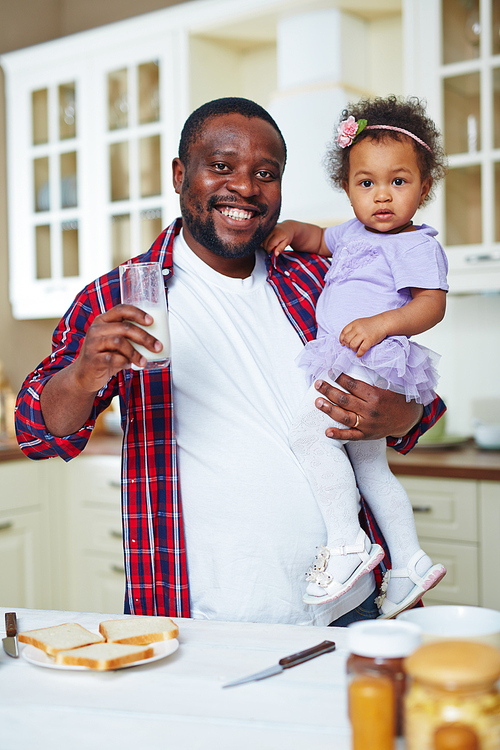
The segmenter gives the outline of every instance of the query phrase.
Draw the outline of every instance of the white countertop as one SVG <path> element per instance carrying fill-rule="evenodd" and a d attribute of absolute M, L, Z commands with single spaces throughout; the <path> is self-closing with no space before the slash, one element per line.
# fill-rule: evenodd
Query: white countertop
<path fill-rule="evenodd" d="M 29 664 L 21 655 L 18 659 L 9 658 L 0 647 L 0 750 L 100 750 L 147 750 L 152 749 L 207 750 L 306 750 L 327 748 L 349 750 L 350 742 L 345 675 L 346 631 L 340 628 L 217 622 L 174 618 L 179 627 L 179 648 L 174 654 L 154 663 L 110 672 L 59 671 Z M 338 649 L 266 680 L 223 689 L 224 683 L 276 664 L 280 658 L 318 644 L 324 640 L 335 640 Z M 96 632 L 100 621 L 124 616 L 106 614 L 16 609 L 19 632 L 69 622 L 76 622 Z M 0 607 L 0 637 L 4 637 L 4 614 L 10 608 Z"/>

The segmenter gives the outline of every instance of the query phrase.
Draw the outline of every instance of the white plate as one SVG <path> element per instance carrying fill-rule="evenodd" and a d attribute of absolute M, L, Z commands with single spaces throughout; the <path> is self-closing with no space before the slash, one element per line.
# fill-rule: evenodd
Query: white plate
<path fill-rule="evenodd" d="M 34 665 L 52 669 L 64 670 L 97 672 L 110 671 L 115 670 L 96 670 L 85 666 L 73 665 L 64 665 L 56 664 L 54 658 L 50 656 L 43 651 L 31 645 L 27 645 L 22 649 L 21 654 L 25 660 Z M 149 658 L 133 662 L 116 668 L 119 669 L 134 667 L 144 664 L 148 664 L 166 657 L 175 652 L 179 648 L 179 643 L 177 639 L 169 639 L 171 640 L 157 642 L 153 643 L 154 655 Z"/>

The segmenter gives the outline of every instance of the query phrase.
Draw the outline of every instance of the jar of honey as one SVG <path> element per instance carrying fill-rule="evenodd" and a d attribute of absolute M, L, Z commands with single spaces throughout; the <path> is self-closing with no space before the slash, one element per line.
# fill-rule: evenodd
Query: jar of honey
<path fill-rule="evenodd" d="M 371 620 L 352 624 L 348 628 L 348 647 L 350 654 L 347 663 L 347 671 L 349 686 L 349 711 L 353 734 L 353 748 L 363 750 L 382 750 L 393 746 L 394 737 L 403 733 L 403 698 L 405 690 L 405 675 L 403 667 L 404 658 L 420 647 L 421 637 L 420 629 L 413 624 L 392 620 Z M 381 743 L 377 744 L 375 736 L 379 724 Z M 373 719 L 368 720 L 368 715 L 373 709 Z M 367 735 L 363 734 L 366 729 Z"/>
<path fill-rule="evenodd" d="M 408 750 L 434 750 L 444 744 L 445 738 L 453 736 L 453 728 L 461 730 L 464 743 L 468 729 L 469 737 L 469 747 L 474 747 L 475 736 L 480 750 L 500 750 L 500 697 L 496 684 L 500 674 L 500 651 L 492 646 L 471 641 L 448 641 L 444 640 L 424 645 L 405 660 L 404 666 L 411 683 L 405 699 L 405 736 Z"/>

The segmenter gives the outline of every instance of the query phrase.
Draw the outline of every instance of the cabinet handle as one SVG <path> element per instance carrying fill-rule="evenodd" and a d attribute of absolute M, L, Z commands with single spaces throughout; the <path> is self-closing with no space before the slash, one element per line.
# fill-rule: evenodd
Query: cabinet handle
<path fill-rule="evenodd" d="M 112 529 L 109 530 L 109 534 L 112 538 L 116 538 L 121 540 L 123 536 L 122 531 L 119 531 Z"/>
<path fill-rule="evenodd" d="M 414 513 L 428 513 L 432 511 L 432 506 L 412 506 L 412 509 Z"/>
<path fill-rule="evenodd" d="M 110 566 L 110 568 L 113 573 L 117 573 L 123 575 L 125 574 L 125 570 L 124 567 L 114 564 Z"/>
<path fill-rule="evenodd" d="M 496 261 L 497 263 L 500 259 L 500 253 L 479 253 L 481 254 L 470 255 L 465 258 L 467 263 L 471 264 Z"/>
<path fill-rule="evenodd" d="M 5 531 L 13 527 L 13 525 L 14 525 L 12 521 L 5 521 L 7 522 L 0 523 L 0 532 L 3 531 Z"/>
<path fill-rule="evenodd" d="M 112 488 L 116 488 L 121 489 L 121 481 L 111 480 L 108 481 L 108 486 Z"/>

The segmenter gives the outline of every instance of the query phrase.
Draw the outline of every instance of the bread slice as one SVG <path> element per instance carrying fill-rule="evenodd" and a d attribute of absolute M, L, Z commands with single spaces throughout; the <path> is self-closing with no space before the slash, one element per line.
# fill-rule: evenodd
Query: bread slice
<path fill-rule="evenodd" d="M 101 622 L 98 629 L 108 642 L 127 644 L 131 644 L 142 645 L 160 641 L 172 639 L 178 637 L 178 627 L 170 618 L 166 617 L 154 616 L 150 617 L 144 616 L 136 616 L 121 620 L 110 620 Z"/>
<path fill-rule="evenodd" d="M 27 631 L 19 634 L 18 640 L 23 643 L 30 644 L 42 650 L 49 655 L 53 656 L 60 651 L 81 647 L 91 644 L 104 642 L 102 636 L 89 631 L 77 623 L 65 623 L 59 625 L 35 630 Z"/>
<path fill-rule="evenodd" d="M 154 648 L 150 646 L 137 646 L 114 643 L 98 643 L 78 648 L 60 651 L 55 656 L 56 664 L 63 665 L 82 666 L 101 671 L 117 669 L 131 663 L 154 656 Z"/>

